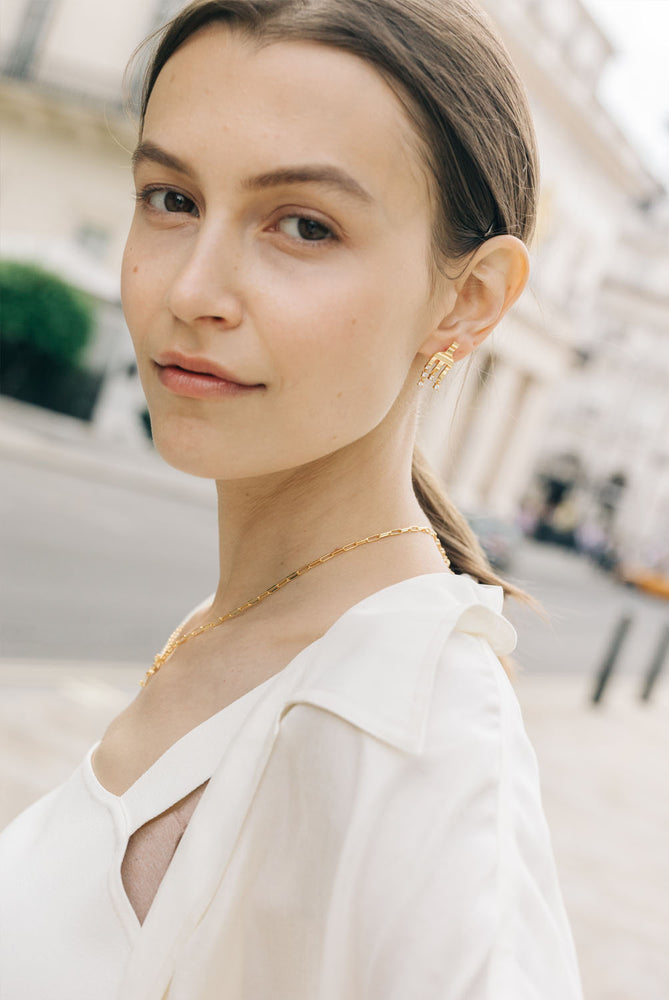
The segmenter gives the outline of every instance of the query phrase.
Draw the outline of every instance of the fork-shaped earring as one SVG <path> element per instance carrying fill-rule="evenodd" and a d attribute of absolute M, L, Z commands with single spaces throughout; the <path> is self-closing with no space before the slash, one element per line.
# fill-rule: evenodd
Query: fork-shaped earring
<path fill-rule="evenodd" d="M 450 346 L 446 352 L 438 352 L 431 357 L 426 364 L 421 374 L 418 386 L 422 386 L 426 380 L 430 381 L 434 379 L 433 389 L 438 389 L 442 379 L 446 373 L 450 372 L 454 364 L 454 355 L 460 345 L 454 341 Z"/>

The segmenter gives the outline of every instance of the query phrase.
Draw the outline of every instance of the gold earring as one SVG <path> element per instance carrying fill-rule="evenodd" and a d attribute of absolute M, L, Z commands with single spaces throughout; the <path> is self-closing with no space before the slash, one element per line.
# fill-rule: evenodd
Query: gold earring
<path fill-rule="evenodd" d="M 433 386 L 434 389 L 438 389 L 441 381 L 446 373 L 450 371 L 454 364 L 454 355 L 460 345 L 454 341 L 450 346 L 446 352 L 438 352 L 431 357 L 426 364 L 421 375 L 417 386 L 422 386 L 425 381 L 435 380 Z"/>

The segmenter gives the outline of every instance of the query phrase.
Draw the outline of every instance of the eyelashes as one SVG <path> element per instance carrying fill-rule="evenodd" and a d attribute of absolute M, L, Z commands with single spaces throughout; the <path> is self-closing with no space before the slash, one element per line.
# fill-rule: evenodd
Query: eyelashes
<path fill-rule="evenodd" d="M 323 223 L 312 217 L 304 215 L 292 214 L 281 218 L 276 228 L 290 236 L 309 242 L 322 242 L 336 239 L 335 233 Z M 286 223 L 291 224 L 280 228 Z"/>
<path fill-rule="evenodd" d="M 136 201 L 155 212 L 169 214 L 191 214 L 199 217 L 199 212 L 194 202 L 181 192 L 167 187 L 147 186 L 136 195 Z M 154 199 L 163 198 L 163 203 L 162 209 L 153 203 Z"/>
<path fill-rule="evenodd" d="M 339 242 L 339 238 L 332 228 L 314 216 L 293 211 L 287 212 L 270 225 L 270 231 L 277 231 L 302 244 L 323 244 Z M 178 190 L 165 186 L 151 185 L 143 188 L 135 196 L 136 202 L 146 210 L 156 216 L 188 215 L 195 218 L 200 217 L 199 209 L 193 200 Z"/>

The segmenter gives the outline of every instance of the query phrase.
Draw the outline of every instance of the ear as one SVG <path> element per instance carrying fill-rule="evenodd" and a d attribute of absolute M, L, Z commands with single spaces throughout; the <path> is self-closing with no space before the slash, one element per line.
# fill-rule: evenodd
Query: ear
<path fill-rule="evenodd" d="M 529 256 L 525 244 L 514 236 L 502 235 L 488 240 L 477 249 L 464 270 L 457 278 L 448 280 L 447 306 L 436 327 L 417 352 L 429 358 L 436 352 L 446 351 L 455 340 L 459 346 L 454 356 L 456 361 L 465 357 L 481 344 L 519 297 L 526 285 L 530 269 Z"/>

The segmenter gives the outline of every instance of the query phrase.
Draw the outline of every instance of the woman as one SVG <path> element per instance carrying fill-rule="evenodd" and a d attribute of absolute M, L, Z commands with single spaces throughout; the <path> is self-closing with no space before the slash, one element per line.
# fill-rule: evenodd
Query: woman
<path fill-rule="evenodd" d="M 216 591 L 187 617 L 150 668 L 138 696 L 112 724 L 72 777 L 13 822 L 2 838 L 5 997 L 272 1000 L 571 1000 L 580 996 L 577 965 L 542 810 L 535 758 L 500 659 L 514 647 L 515 633 L 500 611 L 506 586 L 493 575 L 474 539 L 414 452 L 418 401 L 480 345 L 524 289 L 538 175 L 532 128 L 521 87 L 493 30 L 468 0 L 222 0 L 191 4 L 164 29 L 146 76 L 139 143 L 132 159 L 138 200 L 123 262 L 123 300 L 159 453 L 176 468 L 217 481 L 221 578 Z M 174 572 L 189 533 L 175 539 Z"/>

